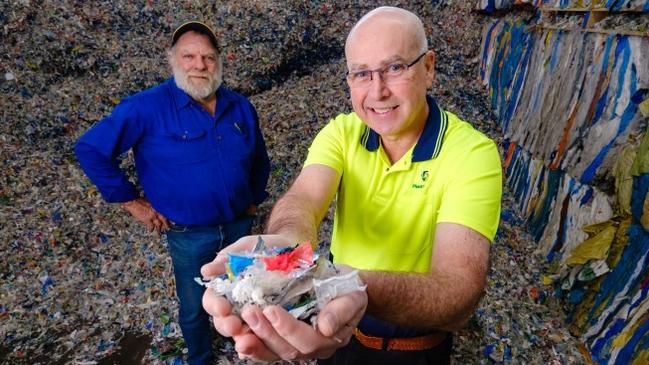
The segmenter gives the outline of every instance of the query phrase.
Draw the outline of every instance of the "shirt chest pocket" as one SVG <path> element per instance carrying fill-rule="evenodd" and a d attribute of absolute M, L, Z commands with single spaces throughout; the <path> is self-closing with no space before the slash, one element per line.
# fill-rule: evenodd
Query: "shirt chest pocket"
<path fill-rule="evenodd" d="M 190 164 L 203 161 L 210 157 L 208 155 L 210 150 L 207 130 L 181 130 L 167 132 L 150 139 L 142 145 L 142 153 L 157 163 L 168 164 Z"/>
<path fill-rule="evenodd" d="M 171 143 L 172 155 L 173 155 L 172 160 L 181 163 L 191 163 L 203 161 L 209 157 L 208 154 L 210 145 L 207 131 L 203 130 L 185 130 L 177 132 L 172 132 L 169 136 L 172 141 Z"/>

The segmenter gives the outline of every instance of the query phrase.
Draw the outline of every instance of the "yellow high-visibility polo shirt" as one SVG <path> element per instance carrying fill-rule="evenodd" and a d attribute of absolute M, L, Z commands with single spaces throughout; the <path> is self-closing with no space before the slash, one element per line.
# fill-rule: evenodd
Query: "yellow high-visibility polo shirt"
<path fill-rule="evenodd" d="M 429 272 L 436 223 L 447 222 L 462 224 L 493 240 L 499 223 L 502 182 L 500 157 L 493 141 L 453 114 L 442 110 L 429 96 L 429 115 L 420 139 L 399 161 L 391 164 L 380 143 L 380 136 L 364 124 L 355 113 L 341 114 L 327 124 L 314 139 L 304 165 L 321 164 L 333 168 L 342 176 L 337 195 L 331 250 L 335 262 L 349 265 L 358 269 L 417 272 Z"/>

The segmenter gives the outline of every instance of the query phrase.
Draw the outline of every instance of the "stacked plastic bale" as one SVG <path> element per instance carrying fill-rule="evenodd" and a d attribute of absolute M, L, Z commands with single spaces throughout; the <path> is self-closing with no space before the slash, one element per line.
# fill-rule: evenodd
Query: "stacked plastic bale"
<path fill-rule="evenodd" d="M 594 0 L 592 1 L 594 9 L 608 9 L 614 11 L 622 11 L 632 9 L 642 9 L 645 11 L 649 11 L 649 1 L 643 0 Z"/>
<path fill-rule="evenodd" d="M 540 5 L 545 7 L 549 7 L 563 9 L 606 9 L 614 11 L 621 11 L 633 9 L 641 9 L 648 10 L 649 4 L 646 0 L 542 0 L 540 1 L 535 1 L 535 5 Z"/>
<path fill-rule="evenodd" d="M 591 6 L 593 2 L 592 0 L 542 0 L 541 3 L 542 6 L 549 7 L 564 9 L 571 8 L 587 8 Z"/>
<path fill-rule="evenodd" d="M 519 5 L 532 5 L 537 6 L 541 4 L 542 0 L 479 0 L 477 5 L 477 9 L 489 13 L 491 13 L 497 10 L 509 9 L 514 6 Z"/>
<path fill-rule="evenodd" d="M 546 29 L 532 32 L 530 26 L 520 21 L 498 20 L 484 28 L 481 79 L 489 90 L 493 109 L 504 134 L 505 162 L 507 181 L 527 222 L 549 264 L 545 283 L 556 282 L 557 292 L 573 307 L 569 317 L 571 332 L 580 337 L 597 363 L 642 364 L 649 362 L 649 207 L 649 138 L 646 133 L 647 117 L 642 113 L 649 105 L 649 38 L 581 32 L 563 32 Z"/>

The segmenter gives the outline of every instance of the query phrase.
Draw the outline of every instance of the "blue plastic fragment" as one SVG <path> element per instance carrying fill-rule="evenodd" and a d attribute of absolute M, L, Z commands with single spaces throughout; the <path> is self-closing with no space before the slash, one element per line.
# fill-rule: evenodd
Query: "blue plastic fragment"
<path fill-rule="evenodd" d="M 54 281 L 49 275 L 42 278 L 41 279 L 42 284 L 41 291 L 42 294 L 46 294 L 49 288 L 50 287 L 54 285 Z"/>
<path fill-rule="evenodd" d="M 568 302 L 572 304 L 576 304 L 581 302 L 586 292 L 585 290 L 581 288 L 576 288 L 578 289 L 574 289 L 569 293 L 568 298 Z"/>
<path fill-rule="evenodd" d="M 489 357 L 494 351 L 496 347 L 496 344 L 488 344 L 483 351 L 483 354 L 487 357 Z"/>
<path fill-rule="evenodd" d="M 503 357 L 504 360 L 508 360 L 511 359 L 512 354 L 511 347 L 505 345 Z"/>
<path fill-rule="evenodd" d="M 249 266 L 253 264 L 255 258 L 233 254 L 229 254 L 230 261 L 229 259 L 230 268 L 234 276 L 238 276 L 242 272 Z"/>

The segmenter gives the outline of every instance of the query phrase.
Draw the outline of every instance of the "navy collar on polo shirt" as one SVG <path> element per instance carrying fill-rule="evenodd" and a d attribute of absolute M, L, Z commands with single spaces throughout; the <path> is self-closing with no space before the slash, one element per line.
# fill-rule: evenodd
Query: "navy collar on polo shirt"
<path fill-rule="evenodd" d="M 419 162 L 434 158 L 438 156 L 441 150 L 443 140 L 448 124 L 447 115 L 437 104 L 434 98 L 427 95 L 426 98 L 428 104 L 429 110 L 427 121 L 414 149 L 412 155 L 411 162 Z M 372 152 L 378 149 L 380 142 L 380 137 L 378 133 L 366 126 L 360 142 L 368 151 Z"/>

